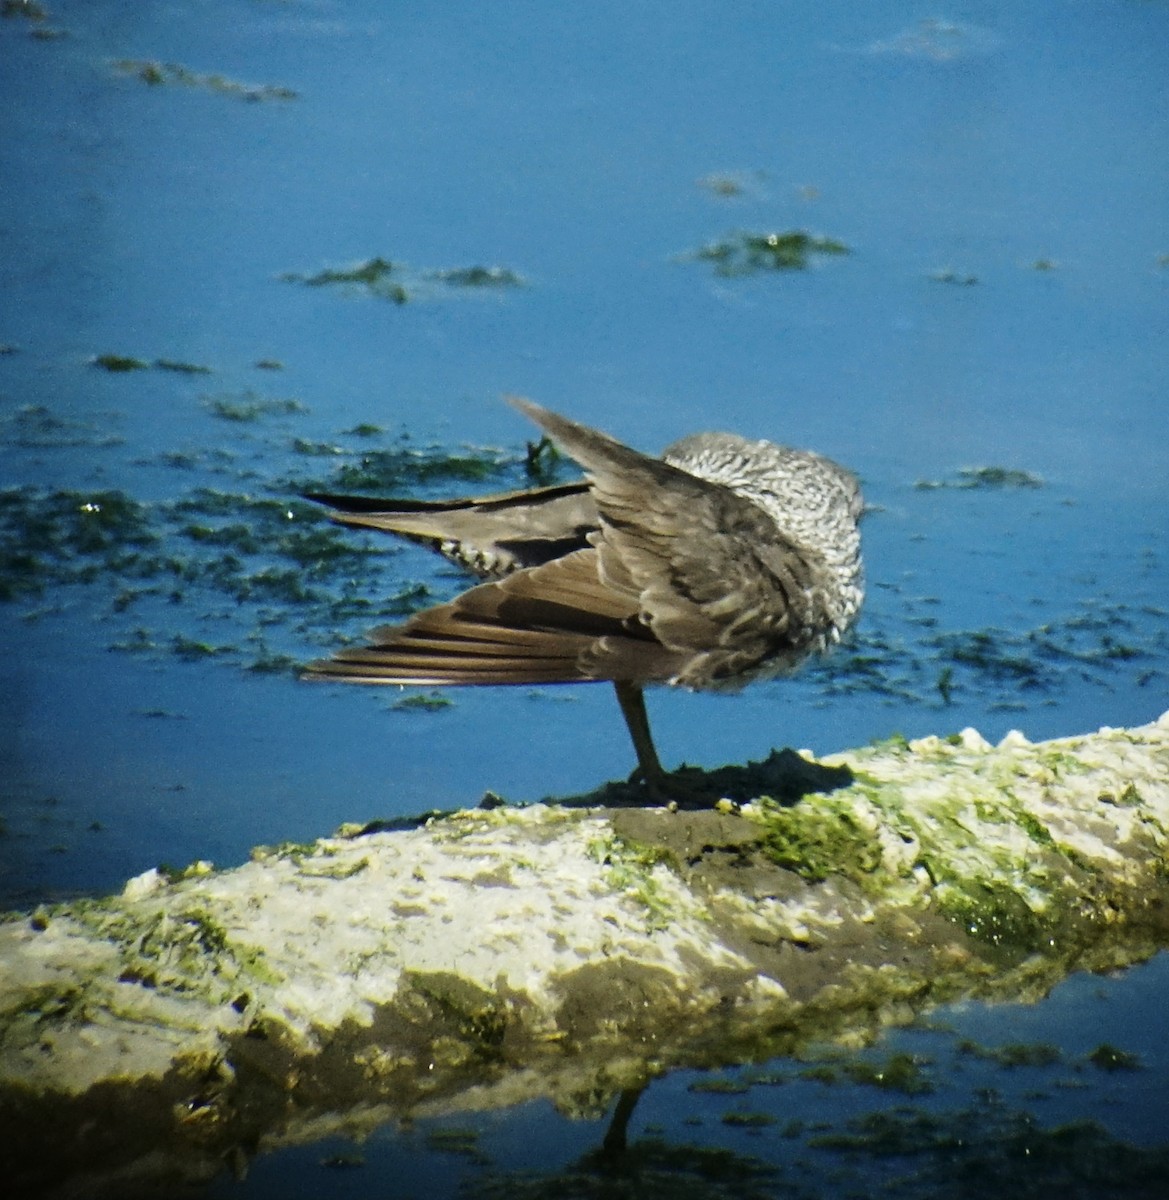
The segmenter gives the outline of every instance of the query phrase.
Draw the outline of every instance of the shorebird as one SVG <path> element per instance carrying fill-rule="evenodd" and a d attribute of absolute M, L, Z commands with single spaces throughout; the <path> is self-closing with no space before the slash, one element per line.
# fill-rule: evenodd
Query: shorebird
<path fill-rule="evenodd" d="M 486 580 L 452 599 L 371 634 L 369 643 L 308 665 L 306 677 L 364 683 L 436 686 L 612 682 L 636 752 L 639 774 L 651 796 L 661 798 L 670 789 L 650 733 L 643 692 L 645 685 L 662 684 L 702 690 L 737 691 L 749 682 L 789 674 L 810 656 L 830 650 L 856 621 L 864 596 L 858 523 L 864 504 L 853 474 L 821 455 L 722 432 L 685 436 L 656 459 L 522 398 L 508 398 L 584 469 L 584 480 L 535 489 L 445 502 L 387 500 L 313 493 L 306 498 L 328 505 L 331 518 L 344 525 L 379 529 L 426 545 Z"/>

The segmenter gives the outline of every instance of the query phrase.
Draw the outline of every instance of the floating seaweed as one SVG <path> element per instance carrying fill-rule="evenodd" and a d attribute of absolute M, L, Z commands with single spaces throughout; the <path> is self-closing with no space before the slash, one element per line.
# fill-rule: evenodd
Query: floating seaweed
<path fill-rule="evenodd" d="M 166 359 L 156 359 L 153 364 L 157 369 L 179 374 L 192 375 L 207 375 L 212 373 L 212 369 L 204 365 L 191 363 L 183 361 Z"/>
<path fill-rule="evenodd" d="M 930 273 L 929 278 L 935 282 L 951 285 L 964 286 L 973 286 L 979 284 L 979 279 L 975 274 L 958 272 L 950 268 L 942 268 Z"/>
<path fill-rule="evenodd" d="M 65 31 L 49 25 L 50 14 L 46 8 L 35 0 L 3 0 L 0 4 L 0 17 L 7 19 L 22 19 L 30 23 L 29 36 L 38 40 L 53 40 L 66 36 Z"/>
<path fill-rule="evenodd" d="M 151 361 L 132 356 L 110 353 L 104 353 L 94 357 L 91 361 L 92 365 L 112 373 L 125 373 L 153 369 L 188 375 L 206 375 L 212 373 L 211 367 L 182 361 L 160 358 Z"/>
<path fill-rule="evenodd" d="M 704 177 L 698 181 L 701 186 L 715 195 L 726 198 L 740 196 L 744 190 L 741 181 L 733 175 L 713 174 Z"/>
<path fill-rule="evenodd" d="M 363 287 L 373 295 L 401 304 L 406 303 L 410 297 L 405 285 L 398 280 L 395 273 L 401 271 L 392 262 L 377 256 L 348 268 L 326 268 L 312 275 L 307 275 L 291 272 L 283 274 L 280 278 L 285 281 L 301 283 L 310 287 L 349 285 Z"/>
<path fill-rule="evenodd" d="M 523 286 L 524 281 L 518 274 L 508 268 L 473 266 L 472 267 L 437 270 L 424 273 L 423 278 L 453 287 L 474 288 L 502 288 Z"/>
<path fill-rule="evenodd" d="M 514 456 L 497 448 L 469 447 L 456 451 L 437 445 L 416 447 L 404 436 L 395 445 L 363 451 L 348 461 L 341 463 L 324 485 L 300 490 L 390 492 L 430 485 L 483 485 L 513 477 L 517 463 Z M 539 455 L 524 455 L 524 468 L 545 472 L 544 479 L 555 473 L 556 464 L 542 451 Z M 304 446 L 297 446 L 301 453 L 306 452 Z"/>
<path fill-rule="evenodd" d="M 42 404 L 29 404 L 20 407 L 8 414 L 0 415 L 0 441 L 7 445 L 25 448 L 58 448 L 74 446 L 86 446 L 95 448 L 110 447 L 122 444 L 124 440 L 120 435 L 109 432 L 107 427 L 117 419 L 109 414 L 91 418 L 63 417 Z"/>
<path fill-rule="evenodd" d="M 48 11 L 36 0 L 4 0 L 0 5 L 0 17 L 7 18 L 21 18 L 38 23 L 48 19 Z"/>
<path fill-rule="evenodd" d="M 453 706 L 453 701 L 445 694 L 438 692 L 412 692 L 394 701 L 390 708 L 395 711 L 413 711 L 432 712 L 439 711 Z"/>
<path fill-rule="evenodd" d="M 963 490 L 988 489 L 986 490 L 1019 488 L 1026 489 L 1037 489 L 1045 485 L 1041 476 L 1025 470 L 995 466 L 961 467 L 954 478 L 939 480 L 919 480 L 913 486 L 919 490 L 956 489 Z"/>
<path fill-rule="evenodd" d="M 213 415 L 224 420 L 242 423 L 254 422 L 265 416 L 302 414 L 309 411 L 302 402 L 294 398 L 264 398 L 249 390 L 237 395 L 225 395 L 204 397 L 203 405 Z"/>
<path fill-rule="evenodd" d="M 753 233 L 743 232 L 730 235 L 720 241 L 708 244 L 687 257 L 694 260 L 712 263 L 716 274 L 723 276 L 739 276 L 768 271 L 793 271 L 806 269 L 814 257 L 835 257 L 852 253 L 846 244 L 836 239 L 813 235 L 801 229 L 782 232 Z"/>
<path fill-rule="evenodd" d="M 251 103 L 270 101 L 288 101 L 298 98 L 298 92 L 286 87 L 273 85 L 248 85 L 227 78 L 219 74 L 199 74 L 181 65 L 148 60 L 123 59 L 113 62 L 114 69 L 120 73 L 137 79 L 151 86 L 176 85 L 199 88 Z"/>
<path fill-rule="evenodd" d="M 289 271 L 280 277 L 283 281 L 300 283 L 312 287 L 335 286 L 360 287 L 372 295 L 400 305 L 421 297 L 432 298 L 449 289 L 494 290 L 522 287 L 526 283 L 519 274 L 509 268 L 477 265 L 466 267 L 416 271 L 378 255 L 346 268 L 327 268 L 309 275 Z"/>
<path fill-rule="evenodd" d="M 124 373 L 149 369 L 150 362 L 130 356 L 108 353 L 104 353 L 94 357 L 91 361 L 94 366 L 113 373 Z"/>

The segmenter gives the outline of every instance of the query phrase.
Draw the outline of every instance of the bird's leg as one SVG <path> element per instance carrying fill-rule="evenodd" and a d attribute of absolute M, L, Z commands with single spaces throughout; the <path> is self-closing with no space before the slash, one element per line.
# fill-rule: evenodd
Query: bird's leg
<path fill-rule="evenodd" d="M 667 774 L 661 764 L 652 740 L 645 704 L 643 690 L 639 685 L 623 680 L 614 680 L 615 691 L 634 746 L 639 765 L 636 774 L 640 774 L 651 797 L 660 799 L 662 782 Z"/>
<path fill-rule="evenodd" d="M 627 1126 L 639 1099 L 647 1085 L 642 1085 L 637 1087 L 622 1090 L 620 1094 L 609 1126 L 604 1138 L 601 1153 L 602 1159 L 609 1160 L 620 1159 L 627 1152 Z"/>
<path fill-rule="evenodd" d="M 671 773 L 662 768 L 651 736 L 642 687 L 632 682 L 613 680 L 617 697 L 637 754 L 638 766 L 629 777 L 630 784 L 639 779 L 644 785 L 647 796 L 655 804 L 683 804 L 688 807 L 709 807 L 718 796 L 701 777 L 703 772 L 692 769 Z"/>

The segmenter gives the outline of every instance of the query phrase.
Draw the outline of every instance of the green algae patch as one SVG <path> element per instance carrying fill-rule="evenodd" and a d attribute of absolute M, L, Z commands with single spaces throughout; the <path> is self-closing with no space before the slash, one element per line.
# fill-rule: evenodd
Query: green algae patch
<path fill-rule="evenodd" d="M 881 1110 L 848 1120 L 841 1129 L 808 1137 L 807 1145 L 815 1150 L 845 1152 L 854 1171 L 868 1173 L 884 1169 L 891 1159 L 912 1165 L 913 1175 L 904 1175 L 896 1194 L 914 1200 L 948 1200 L 992 1193 L 1032 1197 L 1064 1195 L 1101 1197 L 1160 1196 L 1169 1188 L 1169 1151 L 1162 1147 L 1145 1148 L 1120 1140 L 1092 1121 L 1046 1127 L 1030 1114 L 989 1102 L 970 1108 L 941 1114 L 917 1109 Z"/>
<path fill-rule="evenodd" d="M 673 889 L 666 888 L 657 868 L 670 869 L 676 874 L 679 865 L 673 851 L 661 845 L 638 842 L 628 838 L 614 835 L 596 839 L 589 844 L 589 852 L 605 869 L 604 877 L 608 886 L 642 906 L 645 913 L 645 927 L 648 932 L 667 928 L 676 915 L 677 897 Z"/>
<path fill-rule="evenodd" d="M 929 1062 L 914 1054 L 896 1052 L 883 1059 L 833 1057 L 805 1068 L 799 1072 L 799 1079 L 821 1083 L 827 1086 L 847 1084 L 864 1086 L 911 1096 L 934 1093 L 935 1085 L 928 1071 Z"/>
<path fill-rule="evenodd" d="M 1045 485 L 1042 477 L 1026 470 L 996 466 L 980 466 L 960 468 L 952 478 L 935 480 L 919 480 L 914 485 L 917 490 L 937 490 L 941 489 L 972 490 L 1038 489 Z"/>
<path fill-rule="evenodd" d="M 51 619 L 54 610 L 82 602 L 108 630 L 107 645 L 120 651 L 189 661 L 213 656 L 252 673 L 285 669 L 306 655 L 306 639 L 323 645 L 359 636 L 371 622 L 409 614 L 433 598 L 428 584 L 389 577 L 397 550 L 371 537 L 355 537 L 331 524 L 318 506 L 292 497 L 300 485 L 289 481 L 277 496 L 199 486 L 170 499 L 144 502 L 118 490 L 82 491 L 27 487 L 0 490 L 0 600 L 24 605 L 30 620 Z M 48 445 L 91 445 L 90 425 L 73 423 L 42 411 L 15 413 L 6 424 L 26 440 Z M 418 486 L 412 475 L 438 478 L 467 471 L 466 464 L 446 464 L 437 453 L 417 457 L 396 454 L 392 470 L 406 489 Z M 514 479 L 521 460 L 501 453 L 490 456 L 490 466 L 476 461 L 475 473 L 491 471 Z M 37 597 L 53 596 L 53 610 L 31 608 Z"/>
<path fill-rule="evenodd" d="M 209 375 L 213 373 L 212 368 L 203 364 L 193 363 L 181 360 L 160 358 L 153 361 L 156 369 L 180 375 L 195 376 Z"/>
<path fill-rule="evenodd" d="M 182 65 L 151 60 L 122 59 L 112 62 L 113 69 L 119 74 L 136 79 L 152 87 L 163 86 L 179 86 L 199 89 L 251 103 L 274 101 L 288 101 L 298 98 L 298 93 L 291 88 L 275 85 L 257 85 L 245 84 L 216 73 L 198 73 Z"/>
<path fill-rule="evenodd" d="M 134 574 L 143 562 L 144 553 L 156 545 L 159 537 L 151 522 L 148 507 L 119 490 L 84 491 L 64 490 L 40 493 L 24 488 L 0 490 L 0 599 L 9 600 L 23 594 L 39 594 L 51 585 L 67 581 L 90 583 L 111 573 Z"/>
<path fill-rule="evenodd" d="M 436 712 L 445 710 L 453 706 L 453 701 L 443 693 L 434 691 L 412 693 L 395 700 L 390 706 L 393 711 L 400 712 Z"/>
<path fill-rule="evenodd" d="M 814 235 L 802 230 L 763 233 L 739 232 L 702 247 L 688 256 L 692 260 L 710 263 L 718 276 L 732 277 L 779 271 L 785 272 L 806 270 L 816 258 L 845 256 L 852 252 L 846 244 L 836 239 Z"/>
<path fill-rule="evenodd" d="M 507 267 L 475 265 L 463 267 L 418 270 L 399 262 L 378 255 L 345 267 L 328 267 L 314 273 L 286 272 L 280 276 L 281 280 L 315 288 L 330 287 L 364 291 L 368 295 L 402 306 L 412 301 L 440 298 L 444 292 L 469 291 L 505 291 L 526 286 L 526 281 L 519 273 Z"/>
<path fill-rule="evenodd" d="M 1091 781 L 1091 769 L 1079 758 L 1077 771 L 1070 771 L 1063 759 L 1076 756 L 1057 742 L 1035 747 L 1014 733 L 1003 743 L 1015 756 L 996 754 L 969 730 L 956 743 L 938 738 L 923 739 L 894 752 L 904 760 L 906 779 L 925 769 L 932 775 L 933 799 L 929 805 L 907 803 L 903 784 L 876 777 L 854 756 L 855 789 L 878 814 L 881 827 L 897 831 L 896 842 L 886 836 L 883 878 L 895 874 L 914 887 L 928 880 L 921 897 L 972 939 L 1011 957 L 1030 953 L 1069 954 L 1094 941 L 1115 918 L 1114 907 L 1128 907 L 1124 896 L 1139 877 L 1149 884 L 1165 851 L 1163 836 L 1138 820 L 1124 822 L 1124 837 L 1140 864 L 1129 878 L 1115 880 L 1113 891 L 1100 886 L 1100 859 L 1119 852 L 1111 843 L 1092 845 L 1070 832 L 1075 818 L 1052 799 L 1057 790 L 1075 788 L 1084 812 L 1098 812 L 1100 801 Z"/>
<path fill-rule="evenodd" d="M 213 374 L 212 368 L 205 365 L 175 359 L 163 358 L 148 360 L 132 356 L 109 353 L 105 353 L 96 356 L 90 361 L 93 366 L 115 374 L 123 374 L 153 369 L 179 375 L 194 376 L 203 376 Z"/>
<path fill-rule="evenodd" d="M 468 1200 L 548 1200 L 552 1197 L 577 1200 L 702 1200 L 771 1200 L 788 1193 L 785 1173 L 762 1158 L 722 1147 L 681 1142 L 658 1136 L 644 1136 L 626 1143 L 623 1135 L 614 1145 L 609 1134 L 603 1144 L 563 1167 L 551 1170 L 488 1170 L 463 1188 Z"/>
<path fill-rule="evenodd" d="M 1138 1055 L 1120 1049 L 1108 1043 L 1102 1043 L 1088 1055 L 1088 1061 L 1096 1068 L 1107 1073 L 1123 1071 L 1135 1071 L 1141 1069 L 1142 1064 Z"/>
<path fill-rule="evenodd" d="M 238 395 L 226 395 L 205 397 L 203 404 L 207 411 L 219 419 L 240 423 L 251 423 L 267 416 L 286 416 L 307 413 L 307 408 L 299 399 L 263 397 L 248 391 Z"/>
<path fill-rule="evenodd" d="M 992 1062 L 1005 1069 L 1050 1067 L 1062 1063 L 1063 1056 L 1059 1048 L 1048 1043 L 1008 1043 L 991 1049 L 969 1041 L 963 1041 L 958 1044 L 958 1052 L 962 1055 Z"/>
<path fill-rule="evenodd" d="M 694 1081 L 688 1085 L 688 1091 L 695 1093 L 723 1095 L 740 1095 L 747 1094 L 750 1090 L 751 1084 L 745 1080 L 738 1078 L 727 1078 L 713 1077 Z"/>
<path fill-rule="evenodd" d="M 749 1112 L 749 1111 L 734 1110 L 723 1114 L 721 1120 L 723 1124 L 734 1127 L 757 1130 L 776 1124 L 776 1118 L 769 1113 L 760 1111 Z"/>
<path fill-rule="evenodd" d="M 122 445 L 125 439 L 110 429 L 118 419 L 109 413 L 93 417 L 81 417 L 61 414 L 42 404 L 26 404 L 0 416 L 0 441 L 9 446 L 39 449 L 83 446 L 98 449 Z"/>
<path fill-rule="evenodd" d="M 34 0 L 4 0 L 0 7 L 0 17 L 6 19 L 21 18 L 37 24 L 47 21 L 49 17 L 48 9 Z"/>
<path fill-rule="evenodd" d="M 848 1064 L 845 1070 L 851 1082 L 908 1095 L 919 1095 L 932 1093 L 936 1088 L 926 1072 L 927 1064 L 917 1056 L 905 1053 L 897 1053 L 880 1062 L 862 1061 Z"/>
<path fill-rule="evenodd" d="M 425 273 L 424 278 L 455 288 L 514 288 L 524 286 L 524 280 L 519 274 L 508 268 L 494 266 L 490 267 L 473 266 L 462 268 L 443 269 Z"/>
<path fill-rule="evenodd" d="M 1014 681 L 1023 687 L 1042 688 L 1049 684 L 1049 673 L 1040 655 L 1015 652 L 1014 640 L 1003 631 L 984 629 L 969 631 L 951 631 L 927 639 L 927 644 L 937 649 L 939 658 L 948 665 L 960 665 L 970 667 L 983 674 L 998 680 Z"/>
<path fill-rule="evenodd" d="M 942 268 L 930 273 L 928 278 L 934 282 L 952 286 L 969 287 L 979 285 L 980 279 L 974 274 L 957 271 L 951 268 Z"/>
<path fill-rule="evenodd" d="M 757 171 L 728 171 L 712 172 L 695 180 L 697 186 L 720 200 L 734 199 L 757 192 L 765 181 L 764 172 Z"/>
<path fill-rule="evenodd" d="M 526 445 L 523 466 L 525 476 L 532 483 L 538 486 L 547 486 L 560 479 L 565 462 L 564 457 L 557 448 L 552 439 L 542 435 L 536 442 L 528 441 Z"/>
<path fill-rule="evenodd" d="M 1007 950 L 1030 951 L 1051 943 L 1061 924 L 1046 905 L 1038 909 L 1013 887 L 967 879 L 946 880 L 942 878 L 935 892 L 938 910 L 974 938 Z"/>
<path fill-rule="evenodd" d="M 339 286 L 363 289 L 371 295 L 400 305 L 406 303 L 411 298 L 405 282 L 401 277 L 404 268 L 378 256 L 344 268 L 326 268 L 312 274 L 289 272 L 280 277 L 283 281 L 299 283 L 312 288 Z"/>
<path fill-rule="evenodd" d="M 787 807 L 764 801 L 761 806 L 761 823 L 764 829 L 761 845 L 767 857 L 780 866 L 797 874 L 809 882 L 821 882 L 834 873 L 859 881 L 871 875 L 882 862 L 882 851 L 879 841 L 855 819 L 846 802 L 813 808 Z"/>
<path fill-rule="evenodd" d="M 426 1148 L 435 1153 L 457 1156 L 479 1165 L 486 1165 L 493 1160 L 479 1147 L 479 1132 L 473 1128 L 445 1127 L 426 1130 L 425 1140 Z"/>
<path fill-rule="evenodd" d="M 110 353 L 104 353 L 94 357 L 92 361 L 93 366 L 111 373 L 127 373 L 149 369 L 150 363 L 144 360 L 129 356 Z"/>
<path fill-rule="evenodd" d="M 335 472 L 335 482 L 339 487 L 372 490 L 422 484 L 453 482 L 461 484 L 481 484 L 498 478 L 504 465 L 503 456 L 493 451 L 454 453 L 438 448 L 418 448 L 402 446 L 365 453 L 358 462 L 344 464 Z"/>

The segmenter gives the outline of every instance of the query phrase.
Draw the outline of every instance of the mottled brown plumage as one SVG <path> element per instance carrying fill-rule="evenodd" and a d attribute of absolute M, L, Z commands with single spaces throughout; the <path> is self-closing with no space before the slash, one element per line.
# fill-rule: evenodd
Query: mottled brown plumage
<path fill-rule="evenodd" d="M 855 620 L 863 598 L 858 521 L 863 505 L 854 476 L 822 456 L 726 434 L 698 434 L 676 443 L 658 460 L 525 400 L 512 400 L 587 472 L 579 482 L 476 499 L 431 503 L 314 495 L 340 523 L 381 529 L 426 544 L 492 581 L 371 635 L 371 643 L 310 665 L 308 676 L 357 682 L 429 685 L 539 684 L 609 680 L 614 683 L 646 783 L 656 793 L 665 777 L 650 736 L 641 689 L 654 682 L 700 689 L 736 690 L 752 680 L 784 674 L 839 640 Z"/>

